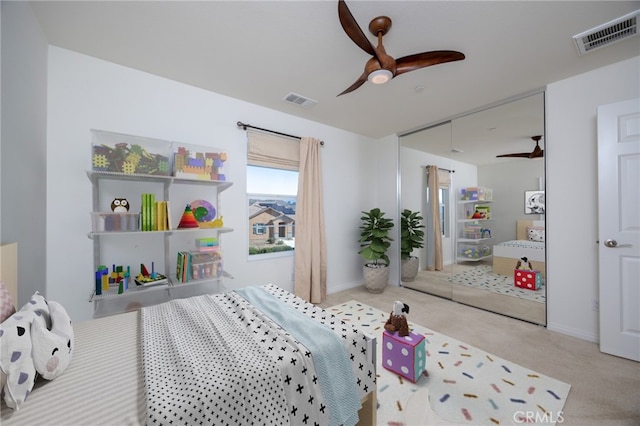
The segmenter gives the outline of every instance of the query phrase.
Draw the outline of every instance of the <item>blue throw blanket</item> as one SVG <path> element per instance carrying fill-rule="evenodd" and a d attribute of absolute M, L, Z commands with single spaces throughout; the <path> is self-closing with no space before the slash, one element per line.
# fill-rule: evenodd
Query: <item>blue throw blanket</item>
<path fill-rule="evenodd" d="M 235 291 L 290 333 L 311 351 L 314 364 L 329 413 L 330 425 L 335 426 L 343 425 L 348 426 L 355 425 L 358 421 L 358 411 L 361 406 L 354 374 L 349 363 L 348 353 L 336 335 L 328 328 L 310 318 L 293 307 L 286 304 L 268 292 L 258 287 L 248 287 Z"/>

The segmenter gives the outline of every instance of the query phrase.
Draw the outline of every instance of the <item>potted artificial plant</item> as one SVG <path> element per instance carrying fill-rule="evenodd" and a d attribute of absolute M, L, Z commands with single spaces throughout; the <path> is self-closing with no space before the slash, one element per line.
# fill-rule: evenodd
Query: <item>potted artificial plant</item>
<path fill-rule="evenodd" d="M 400 248 L 401 254 L 401 280 L 404 282 L 412 282 L 418 273 L 419 261 L 418 257 L 410 255 L 414 249 L 424 247 L 423 243 L 424 239 L 424 232 L 420 229 L 425 227 L 422 223 L 423 219 L 419 212 L 413 212 L 405 208 L 401 213 L 401 244 Z"/>
<path fill-rule="evenodd" d="M 363 268 L 364 278 L 364 283 L 367 290 L 373 293 L 382 293 L 388 283 L 389 271 L 389 258 L 387 254 L 390 243 L 393 239 L 389 235 L 390 230 L 394 227 L 392 219 L 384 218 L 384 213 L 378 208 L 374 208 L 368 212 L 362 211 L 363 215 L 361 218 L 362 223 L 360 227 L 361 232 L 359 241 L 361 248 L 359 253 L 366 262 Z"/>

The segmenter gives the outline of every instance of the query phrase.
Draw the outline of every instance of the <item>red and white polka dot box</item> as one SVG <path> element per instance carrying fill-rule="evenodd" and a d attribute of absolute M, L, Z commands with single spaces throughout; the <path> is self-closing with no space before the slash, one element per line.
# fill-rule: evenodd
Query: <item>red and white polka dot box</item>
<path fill-rule="evenodd" d="M 537 290 L 541 288 L 542 282 L 542 274 L 540 271 L 526 270 L 514 269 L 514 282 L 515 286 L 521 288 L 531 290 Z"/>
<path fill-rule="evenodd" d="M 399 336 L 398 333 L 389 333 L 386 329 L 383 333 L 383 347 L 382 351 L 383 367 L 415 383 L 423 373 L 426 367 L 426 344 L 424 336 L 412 332 L 407 336 Z"/>

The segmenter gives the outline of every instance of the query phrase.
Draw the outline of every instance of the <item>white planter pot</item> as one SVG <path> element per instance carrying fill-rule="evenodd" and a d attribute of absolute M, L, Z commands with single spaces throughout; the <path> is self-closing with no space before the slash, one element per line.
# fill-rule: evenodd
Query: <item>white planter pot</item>
<path fill-rule="evenodd" d="M 389 273 L 389 269 L 387 265 L 382 264 L 378 264 L 377 267 L 373 265 L 369 266 L 365 265 L 363 266 L 364 282 L 365 287 L 369 292 L 374 293 L 382 293 L 388 284 Z"/>
<path fill-rule="evenodd" d="M 418 257 L 412 256 L 408 259 L 403 259 L 401 262 L 401 280 L 404 282 L 410 282 L 414 280 L 418 272 L 419 266 L 419 261 Z"/>

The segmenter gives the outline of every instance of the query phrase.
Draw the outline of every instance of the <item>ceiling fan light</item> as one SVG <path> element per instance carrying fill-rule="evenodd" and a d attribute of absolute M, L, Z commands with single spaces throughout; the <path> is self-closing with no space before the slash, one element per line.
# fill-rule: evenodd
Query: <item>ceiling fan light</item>
<path fill-rule="evenodd" d="M 368 76 L 368 81 L 374 84 L 383 84 L 387 82 L 391 79 L 393 75 L 392 74 L 389 70 L 382 69 L 371 72 Z"/>

